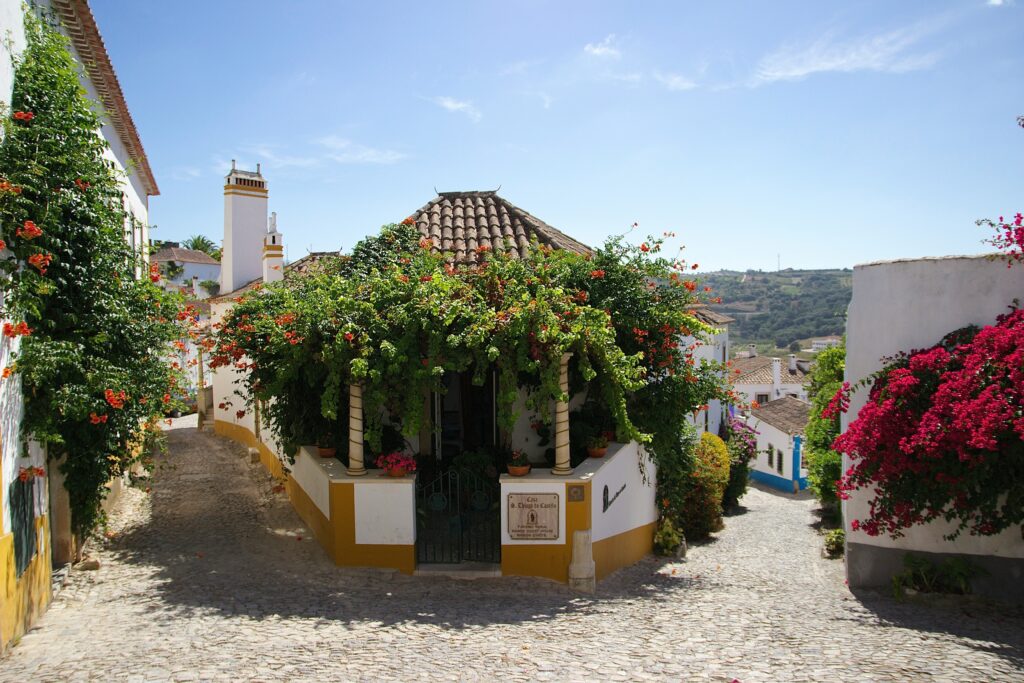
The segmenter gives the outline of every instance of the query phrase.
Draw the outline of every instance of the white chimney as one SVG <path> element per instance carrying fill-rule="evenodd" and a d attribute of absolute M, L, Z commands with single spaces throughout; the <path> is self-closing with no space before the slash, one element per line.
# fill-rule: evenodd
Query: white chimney
<path fill-rule="evenodd" d="M 772 358 L 772 372 L 773 390 L 772 394 L 773 398 L 778 398 L 781 394 L 781 368 L 782 362 L 780 358 Z"/>
<path fill-rule="evenodd" d="M 263 279 L 265 283 L 281 281 L 284 276 L 283 236 L 277 231 L 277 224 L 276 211 L 269 218 L 268 230 L 264 240 L 262 263 Z"/>
<path fill-rule="evenodd" d="M 757 350 L 755 344 L 748 344 L 748 358 L 752 358 L 757 356 Z"/>
<path fill-rule="evenodd" d="M 264 236 L 266 232 L 267 220 L 268 192 L 267 184 L 257 168 L 256 172 L 238 170 L 233 161 L 231 172 L 227 175 L 224 190 L 224 235 L 221 264 L 220 293 L 227 294 L 262 276 L 261 260 Z"/>
<path fill-rule="evenodd" d="M 797 367 L 797 358 L 795 354 L 789 354 L 789 371 L 792 373 L 796 373 L 798 368 Z"/>

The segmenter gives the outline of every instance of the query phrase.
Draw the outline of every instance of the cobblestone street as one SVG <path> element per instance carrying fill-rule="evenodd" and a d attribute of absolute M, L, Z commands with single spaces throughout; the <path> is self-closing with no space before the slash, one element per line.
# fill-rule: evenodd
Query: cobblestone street
<path fill-rule="evenodd" d="M 972 600 L 939 604 L 898 603 L 882 594 L 852 595 L 843 584 L 842 563 L 821 559 L 810 499 L 797 500 L 754 489 L 743 500 L 746 510 L 730 518 L 716 540 L 692 549 L 684 563 L 648 559 L 599 583 L 597 595 L 580 596 L 553 582 L 510 578 L 466 581 L 334 568 L 264 472 L 234 443 L 194 430 L 194 418 L 180 418 L 169 432 L 170 452 L 155 471 L 150 494 L 130 488 L 111 521 L 111 537 L 90 550 L 102 565 L 98 571 L 75 571 L 46 616 L 0 663 L 0 679 L 7 681 L 149 680 L 633 680 L 640 679 L 742 681 L 1004 681 L 1024 679 L 1024 619 L 1019 613 Z"/>

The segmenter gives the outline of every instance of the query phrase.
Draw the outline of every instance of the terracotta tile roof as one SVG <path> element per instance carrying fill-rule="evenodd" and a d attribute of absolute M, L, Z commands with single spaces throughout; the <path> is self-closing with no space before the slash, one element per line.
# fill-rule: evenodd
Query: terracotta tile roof
<path fill-rule="evenodd" d="M 198 263 L 205 264 L 220 265 L 220 262 L 204 252 L 197 250 L 188 249 L 179 247 L 163 247 L 151 256 L 151 261 L 162 262 L 166 262 L 171 261 L 185 263 Z"/>
<path fill-rule="evenodd" d="M 804 432 L 809 418 L 810 404 L 791 397 L 784 397 L 766 403 L 750 412 L 753 417 L 777 428 L 790 435 L 798 435 Z"/>
<path fill-rule="evenodd" d="M 476 264 L 478 256 L 477 248 L 485 245 L 495 251 L 509 251 L 514 257 L 525 257 L 532 240 L 536 240 L 539 244 L 583 254 L 592 254 L 591 248 L 572 238 L 512 204 L 492 191 L 468 191 L 464 192 L 444 192 L 413 214 L 416 226 L 421 235 L 432 240 L 437 250 L 450 255 L 449 260 L 455 264 Z"/>
<path fill-rule="evenodd" d="M 704 323 L 717 327 L 724 327 L 736 320 L 727 315 L 712 310 L 704 304 L 695 304 L 688 307 L 689 312 Z"/>
<path fill-rule="evenodd" d="M 284 266 L 285 276 L 302 276 L 314 271 L 325 259 L 338 258 L 339 252 L 311 252 L 305 256 Z M 263 282 L 264 278 L 260 277 L 230 292 L 211 297 L 206 300 L 214 303 L 228 300 L 241 295 L 250 290 L 256 285 Z"/>
<path fill-rule="evenodd" d="M 772 357 L 764 356 L 756 356 L 752 358 L 740 358 L 732 360 L 733 375 L 732 380 L 733 384 L 773 384 L 772 367 Z M 790 371 L 788 359 L 783 358 L 781 362 L 781 369 L 780 376 L 782 384 L 804 384 L 808 374 L 798 366 L 795 371 Z"/>
<path fill-rule="evenodd" d="M 91 82 L 101 99 L 108 117 L 135 166 L 147 195 L 156 196 L 160 193 L 136 128 L 128 108 L 120 85 L 87 0 L 51 0 L 51 5 L 59 16 L 66 32 L 82 62 Z"/>

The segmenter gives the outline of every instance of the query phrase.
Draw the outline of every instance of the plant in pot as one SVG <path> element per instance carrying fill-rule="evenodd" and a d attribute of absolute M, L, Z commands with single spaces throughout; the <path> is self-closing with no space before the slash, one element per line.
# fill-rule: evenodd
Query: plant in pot
<path fill-rule="evenodd" d="M 607 451 L 609 440 L 606 435 L 602 433 L 591 437 L 587 439 L 587 450 L 589 457 L 596 458 L 603 457 Z"/>
<path fill-rule="evenodd" d="M 531 466 L 530 462 L 524 451 L 516 449 L 511 452 L 507 462 L 507 467 L 508 473 L 512 476 L 525 476 L 530 472 Z"/>
<path fill-rule="evenodd" d="M 404 477 L 407 473 L 416 472 L 417 466 L 415 458 L 400 451 L 396 451 L 389 453 L 380 455 L 375 461 L 376 466 L 383 469 L 388 476 L 395 477 Z"/>
<path fill-rule="evenodd" d="M 334 458 L 336 454 L 335 434 L 330 423 L 325 423 L 321 429 L 317 441 L 317 447 L 319 455 L 324 458 Z"/>

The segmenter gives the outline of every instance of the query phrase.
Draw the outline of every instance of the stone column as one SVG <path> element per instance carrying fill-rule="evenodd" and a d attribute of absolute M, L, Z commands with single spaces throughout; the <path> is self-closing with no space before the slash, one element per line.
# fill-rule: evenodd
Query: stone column
<path fill-rule="evenodd" d="M 349 387 L 349 465 L 347 471 L 348 476 L 363 476 L 367 474 L 364 464 L 363 446 L 364 442 L 363 429 L 363 414 L 362 391 L 361 385 L 352 383 Z"/>
<path fill-rule="evenodd" d="M 198 429 L 202 430 L 204 424 L 206 419 L 206 407 L 204 386 L 205 382 L 203 363 L 203 349 L 201 343 L 197 340 L 196 349 L 197 347 L 197 381 L 196 398 L 198 418 Z"/>
<path fill-rule="evenodd" d="M 555 416 L 555 465 L 551 473 L 557 475 L 566 475 L 571 474 L 573 470 L 570 466 L 569 426 L 568 421 L 568 401 L 556 401 Z M 568 364 L 571 354 L 567 353 L 562 355 L 560 363 L 560 376 L 559 381 L 560 389 L 563 394 L 568 394 Z"/>

